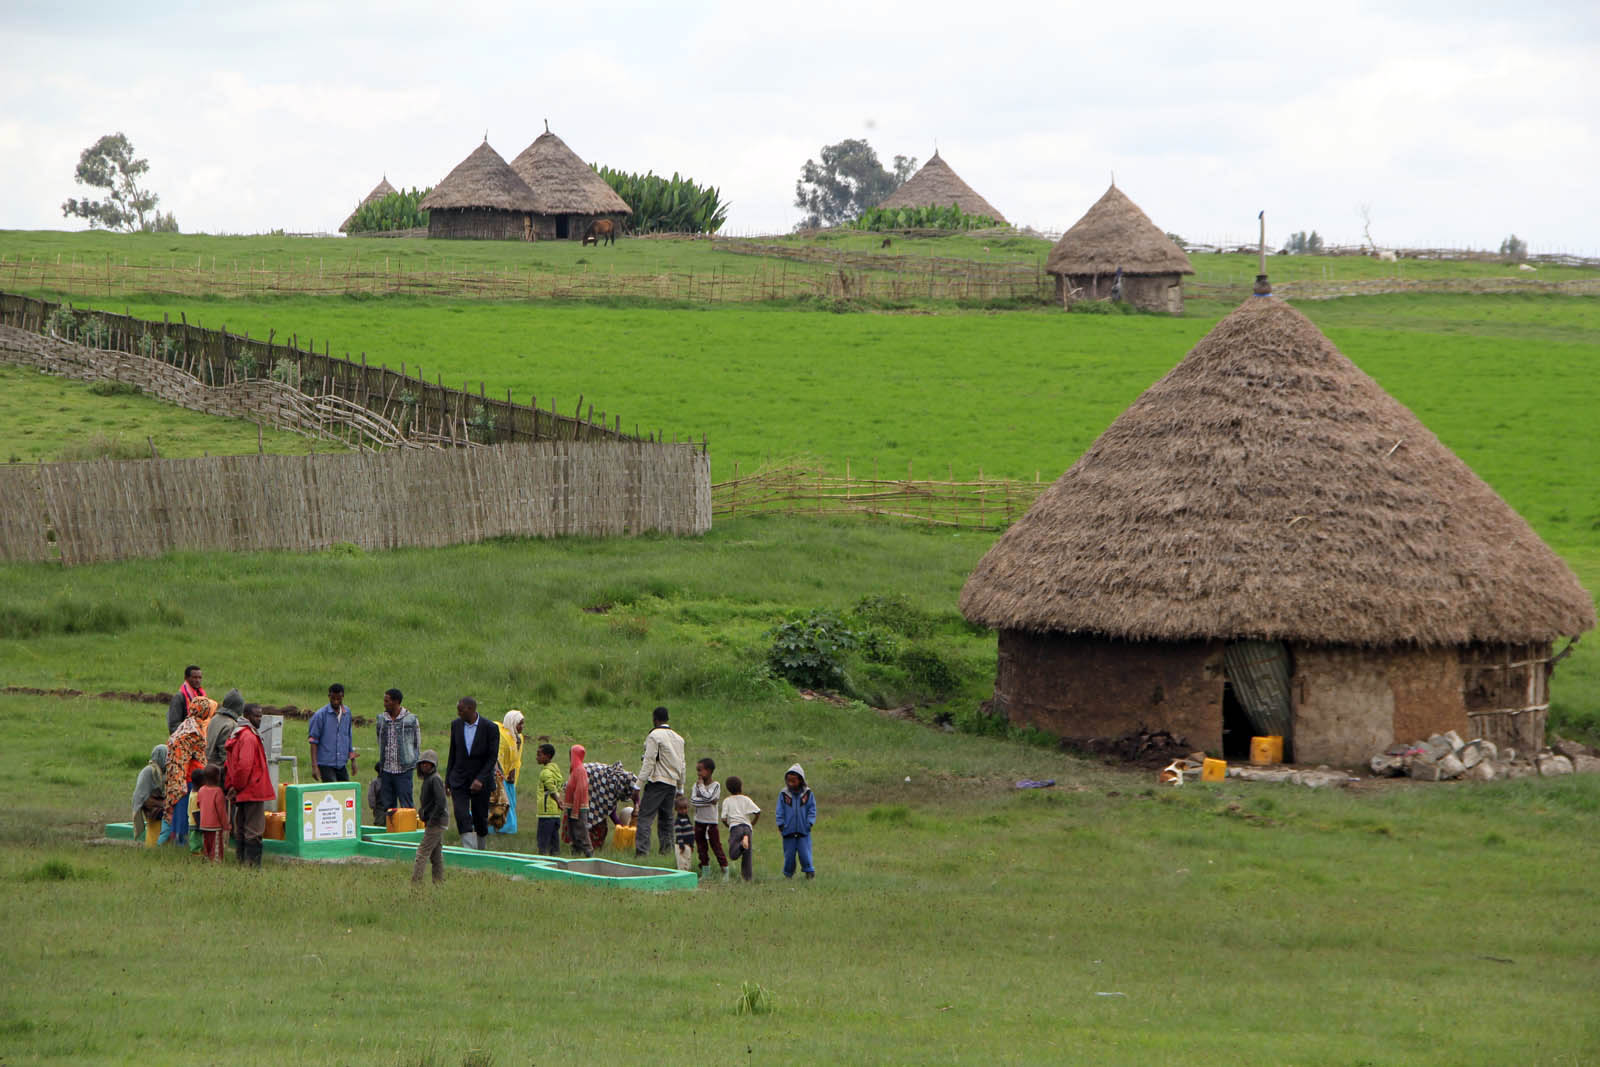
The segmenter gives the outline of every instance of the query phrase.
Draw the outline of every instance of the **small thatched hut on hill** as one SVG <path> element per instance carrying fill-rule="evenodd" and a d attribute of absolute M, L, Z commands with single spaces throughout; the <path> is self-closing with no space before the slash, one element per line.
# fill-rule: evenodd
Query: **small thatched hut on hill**
<path fill-rule="evenodd" d="M 396 193 L 397 191 L 387 180 L 385 175 L 366 197 L 361 200 L 354 211 L 338 227 L 339 232 L 347 232 L 355 217 L 362 207 Z"/>
<path fill-rule="evenodd" d="M 595 220 L 609 217 L 619 228 L 633 210 L 600 176 L 548 128 L 511 162 L 511 167 L 534 194 L 535 206 L 532 213 L 532 234 L 535 239 L 581 239 Z"/>
<path fill-rule="evenodd" d="M 1057 299 L 1064 307 L 1077 300 L 1110 299 L 1120 271 L 1121 299 L 1147 310 L 1182 313 L 1182 275 L 1195 273 L 1187 256 L 1115 184 L 1058 240 L 1047 257 L 1046 271 L 1055 276 Z"/>
<path fill-rule="evenodd" d="M 485 140 L 440 182 L 420 203 L 419 207 L 430 212 L 428 234 L 430 238 L 493 239 L 529 239 L 534 198 L 527 186 Z"/>
<path fill-rule="evenodd" d="M 1005 217 L 955 173 L 936 150 L 931 158 L 912 177 L 908 179 L 878 205 L 885 208 L 944 206 L 956 205 L 964 214 L 986 216 L 1000 223 L 1005 223 Z"/>
<path fill-rule="evenodd" d="M 1406 409 L 1346 358 L 1300 313 L 1270 296 L 1252 298 L 1225 318 L 1168 374 L 1142 394 L 997 542 L 966 582 L 959 605 L 966 618 L 999 630 L 995 708 L 1014 721 L 1080 741 L 1165 729 L 1210 752 L 1244 756 L 1251 734 L 1280 733 L 1297 761 L 1357 766 L 1383 747 L 1452 729 L 1526 750 L 1542 743 L 1554 641 L 1595 627 L 1595 605 L 1568 567 L 1503 500 Z"/>

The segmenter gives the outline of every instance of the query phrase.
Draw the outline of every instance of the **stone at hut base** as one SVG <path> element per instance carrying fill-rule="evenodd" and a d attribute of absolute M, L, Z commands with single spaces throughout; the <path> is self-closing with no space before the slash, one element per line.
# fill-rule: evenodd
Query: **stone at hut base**
<path fill-rule="evenodd" d="M 1496 775 L 1494 764 L 1486 760 L 1481 760 L 1466 770 L 1463 776 L 1466 780 L 1483 781 L 1491 781 L 1495 779 Z"/>
<path fill-rule="evenodd" d="M 1456 731 L 1450 730 L 1441 736 L 1451 745 L 1452 751 L 1457 750 L 1462 747 L 1463 743 L 1462 739 Z"/>
<path fill-rule="evenodd" d="M 1441 777 L 1439 764 L 1418 759 L 1414 759 L 1408 768 L 1408 774 L 1412 779 L 1422 781 L 1439 781 Z"/>
<path fill-rule="evenodd" d="M 1441 779 L 1453 779 L 1458 777 L 1464 772 L 1465 768 L 1462 761 L 1453 755 L 1446 755 L 1438 761 L 1436 765 Z"/>
<path fill-rule="evenodd" d="M 1405 764 L 1403 758 L 1397 755 L 1381 754 L 1372 757 L 1368 764 L 1373 775 L 1381 777 L 1395 777 L 1403 775 L 1405 771 Z"/>
<path fill-rule="evenodd" d="M 1574 768 L 1572 762 L 1568 757 L 1561 755 L 1539 756 L 1537 763 L 1538 773 L 1542 776 L 1555 776 L 1571 774 Z"/>
<path fill-rule="evenodd" d="M 1600 773 L 1600 757 L 1583 755 L 1572 758 L 1574 773 Z"/>
<path fill-rule="evenodd" d="M 1486 739 L 1478 739 L 1472 742 L 1482 755 L 1485 760 L 1494 761 L 1501 758 L 1496 745 L 1493 742 Z M 1512 758 L 1507 755 L 1507 759 Z"/>
<path fill-rule="evenodd" d="M 1537 773 L 1531 765 L 1523 761 L 1512 761 L 1505 764 L 1497 770 L 1503 778 L 1513 779 L 1527 777 Z"/>
<path fill-rule="evenodd" d="M 1463 746 L 1455 756 L 1462 764 L 1464 769 L 1469 770 L 1478 764 L 1483 758 L 1482 750 L 1476 742 L 1472 742 Z"/>
<path fill-rule="evenodd" d="M 1559 738 L 1552 743 L 1551 747 L 1555 753 L 1574 760 L 1579 756 L 1591 756 L 1589 749 L 1581 743 L 1563 738 Z"/>
<path fill-rule="evenodd" d="M 1445 736 L 1436 734 L 1432 736 L 1421 746 L 1432 761 L 1436 762 L 1453 753 L 1455 746 Z"/>

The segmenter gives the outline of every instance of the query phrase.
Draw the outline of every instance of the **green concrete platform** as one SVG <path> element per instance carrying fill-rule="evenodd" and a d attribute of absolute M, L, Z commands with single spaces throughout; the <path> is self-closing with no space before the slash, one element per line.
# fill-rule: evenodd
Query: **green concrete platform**
<path fill-rule="evenodd" d="M 421 830 L 391 834 L 383 827 L 359 825 L 361 783 L 288 784 L 286 791 L 285 839 L 264 839 L 264 853 L 308 860 L 333 860 L 359 856 L 412 863 L 423 834 Z M 489 849 L 477 850 L 447 845 L 441 850 L 448 867 L 492 871 L 513 877 L 648 890 L 692 890 L 699 884 L 696 872 L 636 865 L 602 858 L 564 858 Z M 133 840 L 132 822 L 106 824 L 105 835 L 112 840 Z"/>

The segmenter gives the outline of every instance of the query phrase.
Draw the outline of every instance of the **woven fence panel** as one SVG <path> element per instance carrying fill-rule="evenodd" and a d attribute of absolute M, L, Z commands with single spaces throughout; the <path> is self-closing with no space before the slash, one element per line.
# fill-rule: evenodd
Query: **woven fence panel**
<path fill-rule="evenodd" d="M 710 529 L 709 458 L 691 445 L 564 441 L 485 448 L 287 456 L 257 455 L 172 460 L 100 461 L 0 467 L 0 560 L 52 559 L 46 531 L 54 529 L 62 563 L 81 564 L 183 551 L 319 550 L 343 542 L 371 550 L 466 543 L 502 536 L 616 536 L 649 531 L 691 536 Z"/>

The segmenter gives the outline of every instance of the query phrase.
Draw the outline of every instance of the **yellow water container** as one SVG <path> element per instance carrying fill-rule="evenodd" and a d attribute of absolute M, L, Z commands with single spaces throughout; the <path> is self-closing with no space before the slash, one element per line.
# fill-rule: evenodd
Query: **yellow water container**
<path fill-rule="evenodd" d="M 286 810 L 286 783 L 280 782 L 277 792 L 276 811 L 281 813 Z"/>
<path fill-rule="evenodd" d="M 636 840 L 636 826 L 617 826 L 615 830 L 611 846 L 618 851 L 631 851 L 635 848 Z"/>
<path fill-rule="evenodd" d="M 1227 763 L 1223 760 L 1211 758 L 1205 758 L 1203 762 L 1201 781 L 1223 781 L 1226 776 Z"/>
<path fill-rule="evenodd" d="M 150 819 L 146 818 L 146 828 L 145 847 L 156 847 L 159 842 L 159 838 L 163 825 L 160 819 Z"/>
<path fill-rule="evenodd" d="M 392 833 L 409 832 L 422 828 L 415 808 L 396 808 L 389 813 L 386 820 L 386 830 Z"/>
<path fill-rule="evenodd" d="M 1283 762 L 1283 738 L 1277 734 L 1269 736 L 1256 736 L 1251 738 L 1250 763 L 1259 765 L 1276 764 Z"/>
<path fill-rule="evenodd" d="M 285 839 L 285 824 L 286 816 L 282 811 L 265 812 L 265 826 L 263 834 L 264 839 L 276 840 L 281 841 Z"/>

